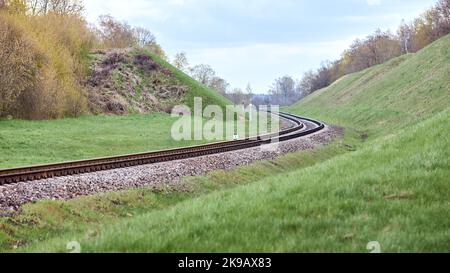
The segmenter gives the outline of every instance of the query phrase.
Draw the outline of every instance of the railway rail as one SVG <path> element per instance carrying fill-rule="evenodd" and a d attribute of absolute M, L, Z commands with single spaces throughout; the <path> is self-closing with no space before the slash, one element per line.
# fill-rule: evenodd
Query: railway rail
<path fill-rule="evenodd" d="M 284 113 L 277 113 L 280 117 L 289 121 L 295 124 L 293 127 L 276 133 L 267 134 L 252 138 L 234 141 L 228 141 L 197 146 L 152 152 L 101 158 L 44 165 L 35 166 L 0 170 L 0 186 L 10 184 L 39 180 L 48 178 L 74 175 L 135 166 L 140 165 L 144 165 L 202 156 L 227 152 L 256 147 L 275 142 L 281 142 L 309 135 L 325 129 L 325 125 L 321 122 Z"/>

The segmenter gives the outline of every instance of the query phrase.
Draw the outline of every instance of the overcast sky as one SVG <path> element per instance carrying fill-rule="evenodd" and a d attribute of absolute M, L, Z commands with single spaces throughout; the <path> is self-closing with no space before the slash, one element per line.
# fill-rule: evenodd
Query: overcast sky
<path fill-rule="evenodd" d="M 435 0 L 249 0 L 87 0 L 86 4 L 86 16 L 90 22 L 95 23 L 99 15 L 109 14 L 132 25 L 145 27 L 151 30 L 171 59 L 178 52 L 185 51 L 191 64 L 208 63 L 234 87 L 244 88 L 249 82 L 257 93 L 265 93 L 275 78 L 288 74 L 298 79 L 307 70 L 318 68 L 323 60 L 338 58 L 341 52 L 348 47 L 355 38 L 367 36 L 377 28 L 396 30 L 402 19 L 411 20 L 436 2 Z"/>

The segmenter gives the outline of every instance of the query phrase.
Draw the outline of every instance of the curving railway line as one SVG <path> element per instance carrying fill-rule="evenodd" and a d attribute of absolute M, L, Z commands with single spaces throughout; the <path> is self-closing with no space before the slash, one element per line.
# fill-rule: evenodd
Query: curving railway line
<path fill-rule="evenodd" d="M 55 177 L 68 176 L 85 173 L 91 173 L 99 171 L 130 167 L 157 163 L 221 153 L 256 147 L 275 142 L 281 142 L 313 134 L 324 129 L 325 125 L 321 122 L 284 113 L 277 113 L 280 117 L 293 123 L 294 127 L 275 133 L 262 135 L 255 138 L 215 143 L 197 146 L 145 153 L 125 155 L 119 156 L 77 161 L 10 169 L 6 169 L 0 170 L 0 185 L 11 184 L 38 180 Z"/>

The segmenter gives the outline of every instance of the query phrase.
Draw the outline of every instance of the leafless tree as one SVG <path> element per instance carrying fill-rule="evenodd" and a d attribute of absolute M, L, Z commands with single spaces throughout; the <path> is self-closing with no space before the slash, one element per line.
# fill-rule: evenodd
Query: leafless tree
<path fill-rule="evenodd" d="M 175 55 L 173 63 L 175 67 L 181 70 L 186 70 L 189 65 L 189 63 L 185 52 L 180 52 Z"/>
<path fill-rule="evenodd" d="M 226 96 L 236 105 L 246 104 L 245 103 L 245 95 L 241 88 L 234 88 L 231 93 L 230 93 Z"/>
<path fill-rule="evenodd" d="M 152 32 L 149 30 L 145 28 L 139 27 L 135 27 L 134 29 L 133 27 L 133 32 L 134 38 L 135 38 L 138 45 L 142 47 L 146 47 L 152 44 L 154 44 L 156 43 L 156 39 Z"/>
<path fill-rule="evenodd" d="M 296 84 L 295 80 L 290 76 L 285 76 L 278 79 L 276 79 L 273 85 L 269 91 L 273 98 L 272 97 L 272 102 L 277 104 L 284 105 L 289 105 L 296 101 L 297 96 L 298 96 L 296 92 L 297 91 Z"/>
<path fill-rule="evenodd" d="M 246 105 L 248 105 L 252 103 L 253 95 L 254 97 L 253 89 L 254 88 L 252 88 L 250 83 L 248 83 L 246 87 L 246 91 L 245 95 L 246 99 Z"/>
<path fill-rule="evenodd" d="M 411 52 L 412 48 L 411 42 L 414 35 L 412 27 L 403 20 L 397 32 L 398 37 L 400 42 L 402 53 L 407 54 Z"/>
<path fill-rule="evenodd" d="M 210 65 L 200 64 L 201 65 L 197 65 L 192 68 L 191 69 L 191 76 L 198 81 L 203 84 L 207 86 L 209 86 L 211 82 L 212 79 L 216 76 L 216 72 L 214 70 Z"/>
<path fill-rule="evenodd" d="M 222 95 L 226 95 L 230 86 L 228 82 L 225 80 L 217 76 L 216 76 L 214 77 L 213 77 L 209 85 L 210 88 L 216 91 Z"/>
<path fill-rule="evenodd" d="M 116 19 L 109 15 L 103 15 L 99 17 L 99 23 L 100 27 L 99 32 L 101 37 L 100 37 L 103 42 L 107 47 L 114 48 L 123 48 L 135 46 L 137 42 L 132 27 L 125 23 L 120 22 L 116 20 Z"/>
<path fill-rule="evenodd" d="M 78 15 L 82 13 L 84 9 L 84 5 L 82 0 L 26 0 L 29 10 L 32 15 L 41 15 L 46 14 L 51 12 L 64 15 L 71 14 L 71 15 L 76 14 Z"/>

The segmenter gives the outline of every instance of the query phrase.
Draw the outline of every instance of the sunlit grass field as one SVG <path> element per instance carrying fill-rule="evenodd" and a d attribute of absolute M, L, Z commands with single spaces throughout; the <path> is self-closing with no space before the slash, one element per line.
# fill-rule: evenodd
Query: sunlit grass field
<path fill-rule="evenodd" d="M 210 120 L 203 119 L 196 117 L 191 117 L 191 140 L 179 140 L 172 136 L 172 131 L 179 119 L 164 113 L 156 113 L 145 115 L 113 116 L 85 116 L 78 118 L 44 121 L 0 120 L 0 168 L 6 168 L 93 158 L 154 151 L 172 148 L 184 147 L 233 139 L 235 130 L 227 130 L 227 127 L 236 126 L 237 122 L 229 121 L 221 122 L 223 136 L 217 139 L 208 139 L 195 140 L 195 134 L 200 135 L 211 132 L 215 132 L 216 128 L 204 127 Z M 253 136 L 266 133 L 272 130 L 276 132 L 276 127 L 272 128 L 272 116 L 263 115 L 260 120 L 258 114 L 252 121 L 253 131 L 250 130 L 250 120 L 242 118 L 238 119 L 245 130 L 244 136 Z M 201 122 L 199 126 L 195 127 L 195 121 Z M 259 127 L 259 122 L 266 125 Z M 278 125 L 280 120 L 275 120 Z"/>
<path fill-rule="evenodd" d="M 159 114 L 122 116 L 86 116 L 75 119 L 67 119 L 47 121 L 10 121 L 4 120 L 0 121 L 0 168 L 13 167 L 91 158 L 149 151 L 200 144 L 205 141 L 175 141 L 171 136 L 171 128 L 176 119 L 167 114 Z"/>

